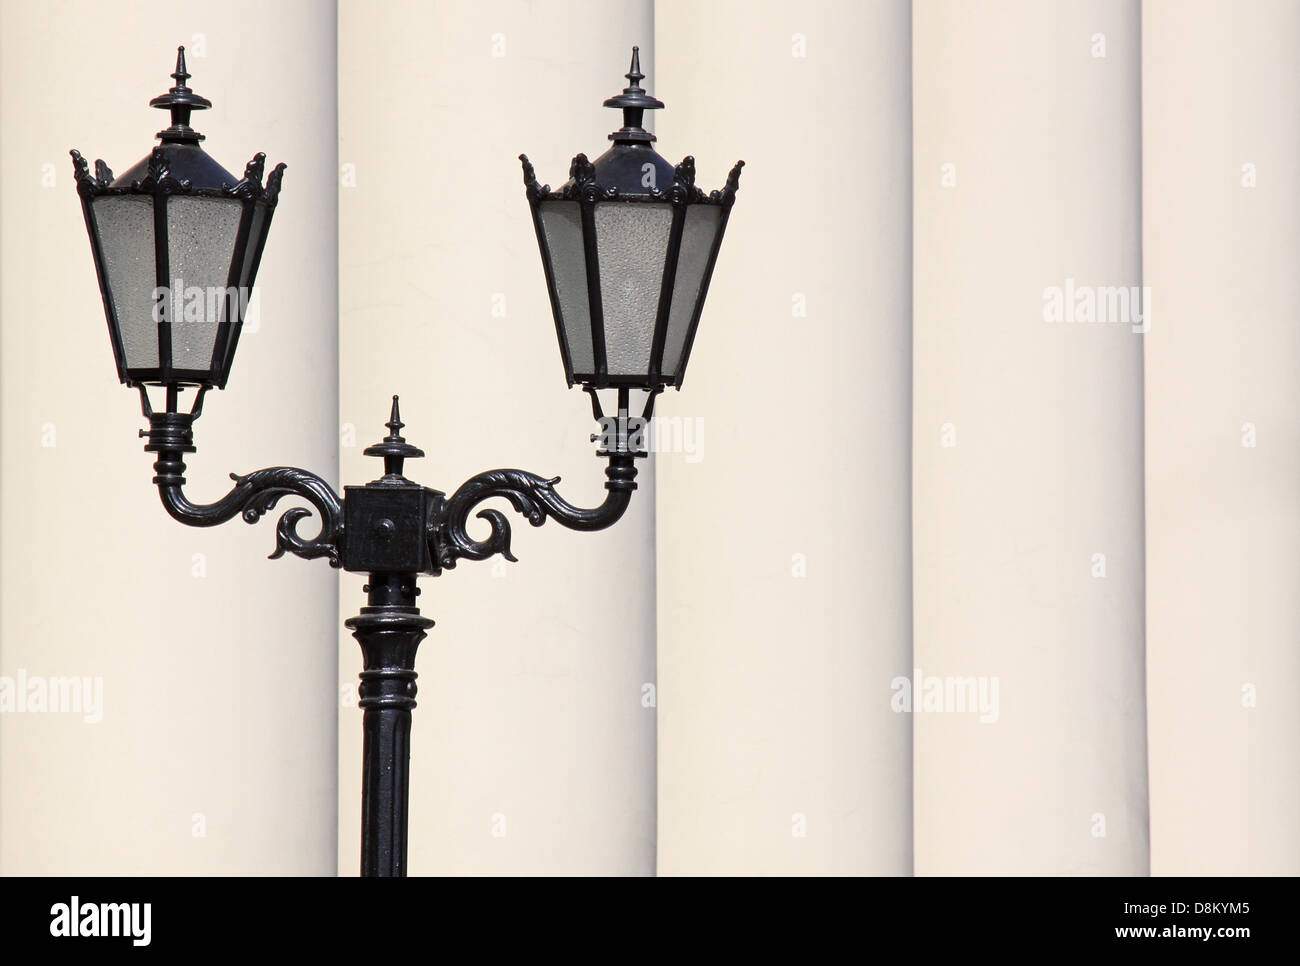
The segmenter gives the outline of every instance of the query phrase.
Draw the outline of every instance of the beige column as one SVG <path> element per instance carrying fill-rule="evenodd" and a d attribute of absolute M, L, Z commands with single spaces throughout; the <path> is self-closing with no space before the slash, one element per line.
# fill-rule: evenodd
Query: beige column
<path fill-rule="evenodd" d="M 890 709 L 890 681 L 911 668 L 910 445 L 911 206 L 910 8 L 908 2 L 788 4 L 672 0 L 655 5 L 658 48 L 651 89 L 668 105 L 658 120 L 659 150 L 672 160 L 694 155 L 701 187 L 718 188 L 736 158 L 747 162 L 681 394 L 669 393 L 659 408 L 668 450 L 659 454 L 660 872 L 668 874 L 911 873 L 911 721 Z"/>
<path fill-rule="evenodd" d="M 1131 0 L 1050 3 L 1010 0 L 989 4 L 925 0 L 914 5 L 915 197 L 914 487 L 916 656 L 915 765 L 916 871 L 920 874 L 1145 874 L 1148 868 L 1143 651 L 1142 345 L 1140 284 L 1139 4 Z M 1153 326 L 1176 325 L 1156 291 Z"/>
<path fill-rule="evenodd" d="M 1300 41 L 1300 8 L 1293 3 L 1148 2 L 1143 14 L 1143 211 L 1145 275 L 1160 307 L 1157 323 L 1147 337 L 1146 402 L 1148 597 L 1148 690 L 1150 706 L 1152 873 L 1163 875 L 1296 875 L 1300 870 L 1300 705 L 1295 696 L 1300 672 L 1300 363 L 1300 119 L 1294 82 L 1295 51 Z"/>
<path fill-rule="evenodd" d="M 122 171 L 147 154 L 166 117 L 147 103 L 170 86 L 177 44 L 185 44 L 192 87 L 215 105 L 193 118 L 211 155 L 237 176 L 257 150 L 289 167 L 262 264 L 257 313 L 245 328 L 228 390 L 209 394 L 188 472 L 190 498 L 206 503 L 229 490 L 228 472 L 291 463 L 337 478 L 336 367 L 335 11 L 331 3 L 181 3 L 144 0 L 129 7 L 79 0 L 62 4 L 0 4 L 0 350 L 3 411 L 0 423 L 0 676 L 35 693 L 57 685 L 90 702 L 81 712 L 0 713 L 0 870 L 7 874 L 330 874 L 335 870 L 337 578 L 323 561 L 265 560 L 274 545 L 274 520 L 199 530 L 178 525 L 162 510 L 137 430 L 143 425 L 137 394 L 118 385 L 68 151 L 73 147 Z"/>
<path fill-rule="evenodd" d="M 542 181 L 562 184 L 574 153 L 600 154 L 619 118 L 600 103 L 622 88 L 632 45 L 640 44 L 643 70 L 655 77 L 651 2 L 379 3 L 345 2 L 340 8 L 342 467 L 347 480 L 373 480 L 382 469 L 360 451 L 383 435 L 391 394 L 400 392 L 406 437 L 429 455 L 406 464 L 408 476 L 448 492 L 479 471 L 505 466 L 564 476 L 559 491 L 576 504 L 595 505 L 604 498 L 604 463 L 595 457 L 588 397 L 566 387 L 518 156 L 527 151 Z M 439 578 L 422 580 L 421 610 L 438 622 L 421 647 L 412 739 L 410 873 L 653 873 L 655 840 L 655 711 L 643 705 L 643 690 L 654 682 L 654 468 L 644 465 L 632 506 L 615 528 L 596 533 L 573 533 L 552 522 L 536 530 L 507 506 L 518 563 L 465 561 Z M 341 635 L 339 872 L 357 872 L 362 719 L 354 698 L 361 655 L 354 639 Z M 343 580 L 340 616 L 351 616 L 364 603 L 360 576 Z"/>

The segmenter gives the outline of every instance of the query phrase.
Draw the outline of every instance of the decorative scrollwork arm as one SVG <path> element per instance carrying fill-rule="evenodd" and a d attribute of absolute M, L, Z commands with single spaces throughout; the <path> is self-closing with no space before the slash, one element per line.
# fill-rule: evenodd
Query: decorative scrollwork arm
<path fill-rule="evenodd" d="M 313 505 L 321 520 L 321 531 L 311 539 L 300 536 L 297 528 L 298 522 L 312 513 L 304 507 L 290 507 L 280 517 L 276 528 L 277 548 L 270 556 L 273 560 L 288 552 L 307 559 L 327 557 L 333 567 L 340 567 L 340 544 L 343 525 L 343 501 L 325 481 L 310 472 L 290 467 L 272 467 L 244 475 L 230 474 L 236 484 L 226 496 L 210 504 L 194 504 L 184 496 L 181 484 L 170 480 L 157 480 L 163 505 L 174 519 L 191 526 L 205 527 L 219 525 L 240 514 L 247 523 L 254 523 L 273 510 L 279 500 L 285 497 L 301 497 Z"/>
<path fill-rule="evenodd" d="M 488 537 L 476 541 L 467 532 L 468 518 L 473 509 L 485 500 L 495 497 L 504 498 L 534 526 L 541 526 L 549 517 L 569 529 L 592 532 L 608 527 L 620 519 L 629 504 L 637 470 L 631 453 L 610 454 L 606 486 L 609 495 L 599 507 L 581 508 L 568 503 L 554 489 L 560 477 L 546 478 L 523 470 L 500 469 L 484 472 L 470 478 L 439 506 L 429 524 L 431 551 L 440 568 L 453 569 L 459 558 L 482 560 L 500 552 L 509 561 L 516 561 L 510 549 L 511 527 L 504 513 L 492 508 L 481 509 L 475 516 L 488 522 L 491 529 Z"/>
<path fill-rule="evenodd" d="M 277 548 L 270 556 L 273 560 L 288 552 L 304 558 L 328 557 L 332 567 L 340 567 L 343 524 L 343 502 L 326 481 L 307 471 L 290 467 L 272 467 L 241 476 L 231 473 L 235 485 L 221 500 L 208 504 L 193 504 L 183 493 L 185 465 L 184 454 L 194 452 L 193 423 L 202 411 L 203 389 L 199 392 L 189 413 L 176 411 L 176 389 L 169 389 L 167 412 L 153 412 L 146 391 L 141 387 L 142 406 L 150 428 L 140 434 L 148 439 L 145 450 L 156 454 L 153 482 L 157 485 L 163 506 L 174 519 L 189 526 L 208 527 L 224 523 L 238 514 L 248 523 L 256 522 L 273 509 L 282 497 L 302 497 L 314 507 L 321 518 L 321 529 L 314 538 L 303 538 L 297 531 L 297 523 L 311 512 L 303 507 L 291 507 L 282 514 L 277 524 Z"/>

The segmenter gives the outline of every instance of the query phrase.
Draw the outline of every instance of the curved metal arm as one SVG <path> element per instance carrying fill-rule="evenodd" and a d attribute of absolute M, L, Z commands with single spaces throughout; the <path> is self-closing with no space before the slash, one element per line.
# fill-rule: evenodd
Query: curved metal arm
<path fill-rule="evenodd" d="M 277 548 L 270 556 L 273 560 L 288 552 L 304 558 L 328 557 L 332 567 L 341 567 L 341 542 L 343 527 L 343 502 L 326 481 L 307 471 L 290 467 L 265 468 L 244 476 L 230 474 L 236 485 L 221 499 L 211 504 L 193 504 L 183 493 L 185 465 L 184 454 L 194 452 L 193 423 L 201 413 L 205 388 L 198 391 L 190 413 L 177 410 L 177 387 L 168 386 L 166 412 L 153 412 L 144 386 L 140 387 L 143 414 L 149 421 L 149 429 L 139 434 L 148 439 L 145 450 L 156 454 L 154 482 L 166 511 L 176 520 L 189 526 L 206 527 L 218 525 L 240 514 L 247 523 L 255 523 L 274 508 L 280 499 L 289 495 L 304 498 L 315 507 L 321 519 L 321 530 L 315 538 L 305 539 L 297 533 L 297 522 L 311 513 L 303 507 L 293 507 L 282 513 L 277 526 Z"/>
<path fill-rule="evenodd" d="M 247 475 L 230 474 L 236 484 L 226 496 L 210 504 L 193 504 L 182 492 L 183 478 L 175 479 L 184 469 L 183 462 L 176 474 L 163 473 L 162 459 L 154 466 L 160 475 L 155 478 L 163 505 L 174 519 L 191 526 L 204 527 L 219 525 L 240 514 L 247 523 L 255 523 L 274 508 L 280 499 L 287 496 L 301 497 L 313 505 L 321 519 L 321 530 L 315 538 L 305 539 L 297 532 L 297 523 L 312 512 L 302 507 L 290 507 L 280 517 L 276 528 L 277 548 L 269 557 L 275 559 L 288 552 L 307 559 L 327 557 L 333 567 L 341 567 L 340 542 L 343 526 L 343 501 L 324 480 L 309 472 L 291 467 L 276 467 L 259 470 Z"/>
<path fill-rule="evenodd" d="M 535 527 L 549 518 L 572 530 L 593 531 L 609 527 L 624 515 L 636 486 L 635 458 L 646 455 L 634 441 L 625 390 L 620 390 L 618 418 L 607 429 L 600 455 L 608 456 L 606 498 L 599 507 L 583 508 L 572 505 L 553 490 L 559 480 L 516 469 L 493 469 L 470 478 L 449 497 L 406 480 L 401 474 L 403 459 L 424 454 L 401 438 L 396 396 L 385 442 L 367 449 L 366 454 L 385 457 L 385 477 L 354 491 L 349 507 L 364 518 L 368 509 L 402 513 L 413 491 L 420 507 L 414 520 L 423 519 L 427 558 L 416 564 L 402 544 L 386 560 L 398 560 L 391 568 L 375 566 L 373 556 L 364 553 L 364 527 L 353 537 L 361 542 L 350 550 L 347 569 L 392 572 L 411 570 L 435 574 L 454 567 L 460 558 L 483 560 L 499 553 L 512 562 L 510 525 L 504 514 L 493 508 L 481 509 L 476 516 L 489 522 L 490 534 L 480 541 L 467 534 L 468 517 L 482 501 L 503 497 Z M 336 569 L 344 566 L 344 500 L 319 476 L 295 467 L 271 467 L 242 476 L 230 474 L 236 485 L 222 498 L 210 504 L 195 504 L 184 496 L 184 454 L 194 452 L 192 425 L 201 408 L 201 391 L 190 413 L 178 412 L 175 388 L 169 388 L 167 412 L 153 413 L 142 389 L 143 409 L 150 422 L 145 450 L 156 454 L 154 480 L 165 508 L 174 519 L 189 526 L 212 527 L 240 515 L 250 524 L 268 514 L 284 496 L 305 498 L 317 511 L 322 525 L 316 537 L 303 538 L 296 527 L 311 511 L 293 506 L 282 513 L 276 527 L 277 545 L 271 559 L 290 553 L 309 559 L 325 556 Z M 390 538 L 396 528 L 391 518 L 372 521 L 388 527 L 383 533 Z M 605 421 L 593 391 L 593 413 L 604 426 Z M 642 422 L 648 417 L 655 393 L 651 393 Z"/>
<path fill-rule="evenodd" d="M 629 504 L 637 470 L 631 453 L 610 454 L 606 472 L 608 496 L 599 507 L 579 509 L 565 500 L 553 490 L 560 477 L 545 478 L 529 472 L 515 469 L 490 470 L 470 478 L 438 506 L 428 526 L 431 552 L 441 568 L 453 569 L 458 558 L 484 560 L 499 552 L 508 560 L 516 561 L 510 550 L 511 527 L 504 514 L 491 508 L 481 510 L 475 515 L 489 523 L 492 531 L 484 540 L 474 540 L 467 532 L 468 517 L 477 505 L 492 497 L 503 497 L 534 526 L 540 526 L 549 518 L 572 530 L 593 531 L 608 527 L 620 519 Z"/>

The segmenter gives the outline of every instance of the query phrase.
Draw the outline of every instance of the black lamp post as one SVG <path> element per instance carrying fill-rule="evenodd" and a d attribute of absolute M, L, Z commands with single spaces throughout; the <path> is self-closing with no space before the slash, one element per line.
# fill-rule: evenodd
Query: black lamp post
<path fill-rule="evenodd" d="M 383 459 L 384 475 L 365 485 L 346 487 L 342 499 L 322 478 L 301 469 L 276 466 L 233 478 L 236 486 L 217 502 L 198 506 L 184 496 L 184 454 L 195 452 L 193 430 L 206 390 L 225 386 L 285 167 L 281 163 L 262 184 L 264 156 L 258 153 L 237 180 L 206 155 L 189 123 L 191 112 L 212 106 L 188 88 L 183 48 L 179 48 L 174 86 L 150 104 L 170 111 L 172 121 L 149 156 L 118 178 L 99 160 L 93 174 L 77 150 L 72 155 L 120 380 L 140 391 L 157 488 L 170 516 L 190 526 L 214 526 L 237 516 L 255 523 L 285 497 L 304 498 L 321 517 L 316 536 L 300 536 L 296 525 L 311 511 L 295 506 L 280 514 L 274 559 L 288 552 L 368 575 L 368 605 L 345 623 L 361 645 L 364 666 L 359 691 L 364 723 L 361 873 L 368 876 L 405 876 L 411 711 L 415 706 L 415 650 L 433 621 L 419 614 L 417 578 L 500 553 L 511 561 L 509 521 L 490 507 L 477 512 L 491 527 L 487 537 L 475 541 L 465 530 L 470 513 L 487 498 L 503 497 L 535 527 L 550 518 L 573 530 L 600 530 L 620 519 L 636 486 L 636 458 L 645 456 L 639 435 L 663 387 L 680 385 L 726 220 L 735 196 L 741 164 L 736 164 L 724 188 L 707 196 L 695 187 L 692 158 L 672 169 L 649 145 L 655 138 L 640 127 L 643 110 L 664 106 L 641 90 L 636 47 L 625 91 L 605 104 L 624 110 L 624 126 L 609 137 L 615 145 L 593 164 L 580 154 L 572 162 L 571 179 L 557 193 L 537 184 L 528 160 L 521 156 L 568 382 L 583 384 L 602 429 L 597 455 L 607 459 L 607 499 L 596 509 L 575 508 L 554 491 L 558 480 L 515 469 L 490 470 L 472 477 L 449 496 L 404 478 L 404 461 L 425 455 L 404 439 L 395 395 L 385 439 L 363 452 Z M 617 417 L 604 417 L 596 389 L 617 388 Z M 629 391 L 648 392 L 640 420 L 629 416 Z M 148 387 L 164 388 L 162 411 L 151 406 Z M 186 390 L 195 394 L 188 411 L 179 405 Z"/>

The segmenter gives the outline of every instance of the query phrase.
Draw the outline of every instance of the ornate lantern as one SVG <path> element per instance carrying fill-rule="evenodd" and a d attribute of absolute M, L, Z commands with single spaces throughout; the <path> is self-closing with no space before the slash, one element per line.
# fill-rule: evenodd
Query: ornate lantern
<path fill-rule="evenodd" d="M 614 144 L 593 163 L 580 153 L 572 160 L 569 179 L 557 192 L 539 184 L 527 156 L 520 155 L 568 383 L 591 388 L 641 388 L 655 393 L 668 385 L 680 388 L 711 277 L 744 162 L 734 165 L 723 188 L 706 195 L 695 183 L 695 162 L 689 155 L 674 168 L 652 148 L 655 136 L 641 127 L 644 111 L 665 107 L 640 87 L 639 50 L 634 46 L 627 86 L 620 95 L 605 100 L 604 106 L 623 110 L 623 126 L 608 136 Z"/>
<path fill-rule="evenodd" d="M 161 143 L 146 157 L 117 178 L 103 161 L 96 161 L 93 176 L 79 151 L 71 152 L 120 380 L 130 386 L 165 385 L 172 401 L 179 386 L 225 387 L 279 192 L 285 164 L 278 165 L 262 185 L 264 154 L 257 153 L 239 180 L 222 168 L 199 146 L 203 136 L 189 126 L 191 111 L 210 108 L 211 102 L 188 89 L 183 46 L 177 56 L 174 87 L 150 102 L 153 107 L 170 111 L 172 125 L 157 134 Z"/>

